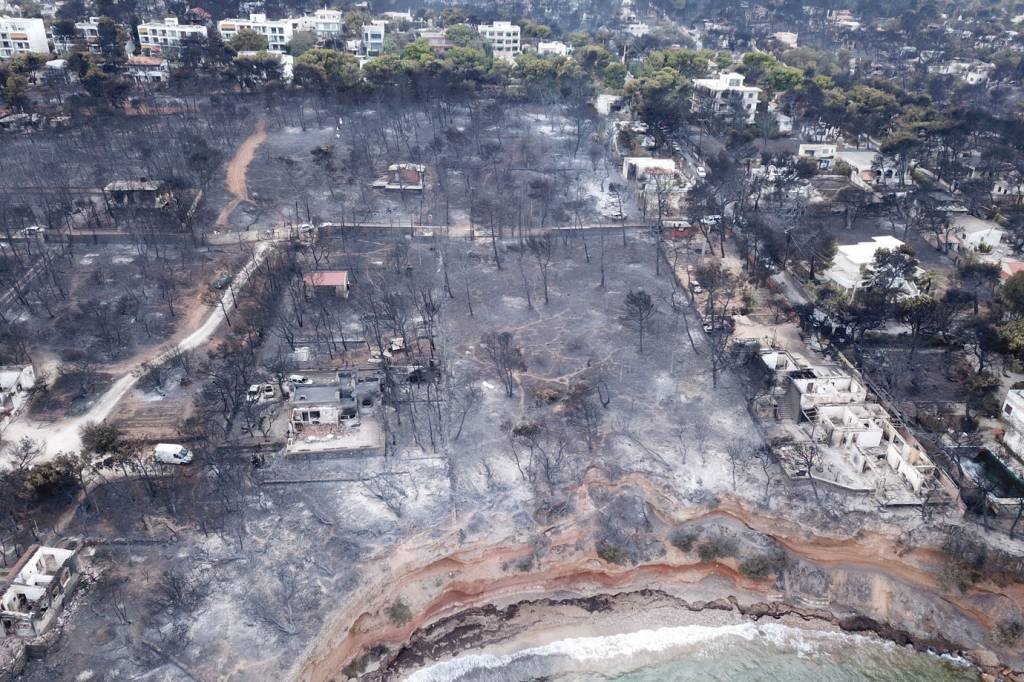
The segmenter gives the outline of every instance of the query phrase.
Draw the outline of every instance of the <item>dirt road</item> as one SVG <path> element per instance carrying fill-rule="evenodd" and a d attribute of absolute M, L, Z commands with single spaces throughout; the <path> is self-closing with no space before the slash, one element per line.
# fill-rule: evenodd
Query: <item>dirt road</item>
<path fill-rule="evenodd" d="M 237 149 L 233 157 L 227 166 L 226 183 L 227 188 L 234 198 L 226 204 L 219 213 L 216 225 L 220 227 L 226 227 L 231 214 L 241 203 L 251 201 L 247 186 L 247 170 L 257 151 L 267 138 L 265 119 L 258 120 L 252 133 Z"/>
<path fill-rule="evenodd" d="M 108 417 L 123 397 L 132 389 L 143 373 L 141 362 L 116 380 L 113 384 L 92 406 L 85 414 L 48 423 L 36 422 L 23 417 L 12 422 L 4 432 L 3 437 L 7 442 L 16 442 L 26 436 L 36 441 L 40 447 L 40 453 L 35 463 L 44 463 L 63 451 L 76 451 L 81 445 L 79 433 L 82 426 L 89 422 L 100 422 Z M 160 352 L 151 364 L 159 364 L 165 362 L 178 352 L 194 350 L 209 341 L 225 318 L 235 308 L 236 300 L 234 292 L 243 289 L 251 275 L 266 256 L 272 246 L 270 242 L 261 242 L 255 247 L 253 256 L 239 271 L 228 288 L 223 293 L 219 303 L 206 317 L 202 324 L 176 344 Z M 0 455 L 0 469 L 9 465 L 7 458 Z"/>

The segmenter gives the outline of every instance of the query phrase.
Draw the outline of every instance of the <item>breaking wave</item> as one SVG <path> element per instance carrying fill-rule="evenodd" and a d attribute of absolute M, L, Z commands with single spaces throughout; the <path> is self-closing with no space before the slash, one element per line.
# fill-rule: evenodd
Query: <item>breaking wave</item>
<path fill-rule="evenodd" d="M 741 641 L 758 641 L 775 648 L 787 650 L 799 656 L 809 656 L 825 646 L 897 648 L 894 644 L 860 635 L 825 631 L 805 630 L 775 623 L 742 623 L 717 627 L 692 625 L 645 630 L 624 634 L 566 639 L 506 655 L 474 654 L 435 664 L 415 672 L 406 678 L 409 682 L 445 682 L 479 680 L 520 680 L 580 670 L 627 670 L 669 658 L 672 654 L 687 653 L 692 656 L 713 655 L 713 644 Z"/>

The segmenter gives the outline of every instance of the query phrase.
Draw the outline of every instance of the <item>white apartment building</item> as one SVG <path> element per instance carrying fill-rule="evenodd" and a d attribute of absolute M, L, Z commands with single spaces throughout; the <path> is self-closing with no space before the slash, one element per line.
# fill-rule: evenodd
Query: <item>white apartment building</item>
<path fill-rule="evenodd" d="M 521 52 L 521 27 L 506 21 L 497 21 L 490 25 L 478 25 L 478 31 L 484 41 L 490 44 L 495 57 L 503 59 L 510 59 Z"/>
<path fill-rule="evenodd" d="M 293 30 L 305 30 L 315 33 L 318 38 L 327 39 L 340 37 L 344 25 L 342 12 L 338 10 L 320 9 L 312 15 L 308 15 L 295 22 Z"/>
<path fill-rule="evenodd" d="M 183 39 L 190 37 L 206 39 L 208 29 L 204 26 L 185 24 L 179 25 L 177 18 L 169 17 L 159 23 L 153 22 L 138 25 L 138 33 L 142 52 L 149 55 L 162 54 L 168 51 L 175 52 L 181 45 Z"/>
<path fill-rule="evenodd" d="M 218 28 L 225 41 L 229 41 L 242 30 L 250 30 L 267 38 L 269 51 L 280 53 L 286 52 L 289 42 L 291 41 L 296 20 L 287 19 L 279 20 L 269 20 L 265 14 L 254 13 L 249 15 L 248 19 L 239 18 L 225 19 L 218 22 Z"/>
<path fill-rule="evenodd" d="M 747 124 L 753 123 L 761 89 L 757 87 L 744 85 L 744 75 L 731 72 L 720 74 L 714 78 L 693 79 L 694 93 L 691 106 L 693 111 L 709 111 L 716 115 L 727 114 L 737 109 L 742 112 Z"/>
<path fill-rule="evenodd" d="M 363 47 L 366 55 L 371 56 L 380 55 L 383 51 L 386 28 L 386 22 L 377 20 L 364 25 L 362 34 L 363 38 Z"/>
<path fill-rule="evenodd" d="M 90 51 L 95 54 L 99 52 L 98 41 L 98 17 L 91 17 L 87 20 L 74 23 L 75 31 L 75 35 L 71 36 L 58 35 L 54 34 L 51 26 L 51 41 L 54 47 L 54 52 L 58 54 L 63 54 L 69 51 L 76 42 L 83 41 L 87 44 Z"/>
<path fill-rule="evenodd" d="M 0 16 L 0 59 L 12 58 L 21 54 L 37 53 L 46 54 L 50 52 L 44 23 L 42 19 L 34 18 L 27 19 L 14 17 Z"/>

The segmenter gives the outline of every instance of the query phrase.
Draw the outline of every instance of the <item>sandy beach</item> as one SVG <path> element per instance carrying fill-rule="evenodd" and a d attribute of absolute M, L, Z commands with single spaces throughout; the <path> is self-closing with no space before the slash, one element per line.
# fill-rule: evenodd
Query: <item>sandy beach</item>
<path fill-rule="evenodd" d="M 808 631 L 842 632 L 841 628 L 826 618 L 787 613 L 779 617 L 745 615 L 726 601 L 689 602 L 663 592 L 645 590 L 582 599 L 540 600 L 513 604 L 503 608 L 475 609 L 440 622 L 416 634 L 386 669 L 377 671 L 374 679 L 389 680 L 404 679 L 415 672 L 445 661 L 477 654 L 503 656 L 569 639 L 601 637 L 688 626 L 715 628 L 754 622 L 782 624 Z M 475 632 L 475 642 L 465 636 L 469 632 Z M 883 640 L 871 633 L 864 636 Z"/>

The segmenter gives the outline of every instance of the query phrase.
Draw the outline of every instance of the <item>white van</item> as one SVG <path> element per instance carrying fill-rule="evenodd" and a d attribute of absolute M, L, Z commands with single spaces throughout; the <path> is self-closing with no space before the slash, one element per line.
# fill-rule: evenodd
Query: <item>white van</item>
<path fill-rule="evenodd" d="M 192 461 L 193 455 L 190 450 L 181 445 L 177 444 L 160 443 L 155 446 L 154 451 L 154 461 L 167 464 L 187 464 Z"/>

